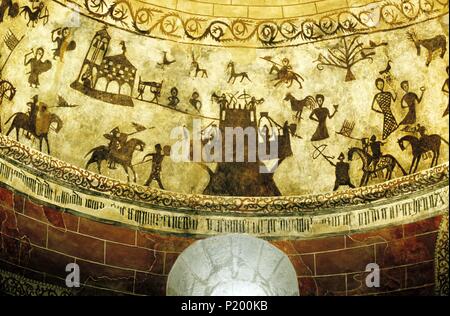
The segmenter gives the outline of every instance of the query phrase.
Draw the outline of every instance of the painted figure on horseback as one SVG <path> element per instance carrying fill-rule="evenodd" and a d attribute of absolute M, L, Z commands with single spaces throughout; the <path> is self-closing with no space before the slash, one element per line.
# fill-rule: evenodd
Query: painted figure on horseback
<path fill-rule="evenodd" d="M 15 128 L 16 132 L 16 138 L 19 142 L 19 133 L 22 128 L 26 133 L 26 138 L 34 138 L 39 140 L 39 148 L 42 152 L 42 144 L 45 139 L 48 154 L 50 154 L 50 148 L 48 138 L 48 134 L 51 128 L 57 133 L 61 130 L 63 123 L 59 116 L 48 111 L 49 108 L 47 104 L 43 102 L 39 102 L 37 95 L 34 95 L 30 103 L 29 101 L 27 104 L 29 108 L 28 113 L 18 112 L 12 115 L 6 122 L 5 125 L 13 118 L 11 125 L 6 134 L 8 136 Z M 52 128 L 52 123 L 56 123 L 56 127 Z"/>
<path fill-rule="evenodd" d="M 385 180 L 391 180 L 394 169 L 398 167 L 401 171 L 403 175 L 407 174 L 396 158 L 389 154 L 383 154 L 381 151 L 382 142 L 378 141 L 373 135 L 368 143 L 367 139 L 363 139 L 363 148 L 355 147 L 350 148 L 348 152 L 348 160 L 352 161 L 355 154 L 360 158 L 363 164 L 362 167 L 363 175 L 360 182 L 360 186 L 366 186 L 371 176 L 381 174 L 386 170 Z M 369 147 L 371 152 L 369 154 Z"/>
<path fill-rule="evenodd" d="M 97 163 L 97 168 L 100 174 L 101 172 L 101 163 L 107 160 L 109 169 L 116 169 L 116 164 L 121 165 L 127 175 L 127 180 L 130 181 L 128 169 L 132 170 L 133 176 L 133 181 L 136 182 L 136 174 L 132 164 L 133 155 L 136 150 L 143 151 L 145 147 L 145 143 L 139 139 L 133 138 L 128 141 L 128 137 L 134 133 L 129 134 L 121 132 L 119 128 L 115 127 L 110 133 L 102 135 L 110 142 L 107 146 L 103 145 L 91 149 L 85 156 L 86 157 L 90 154 L 92 155 L 86 164 L 85 169 L 88 169 L 89 165 L 93 163 Z"/>
<path fill-rule="evenodd" d="M 406 135 L 402 137 L 398 140 L 399 147 L 403 151 L 406 149 L 405 142 L 410 144 L 413 157 L 412 160 L 409 171 L 409 174 L 414 173 L 417 171 L 420 160 L 424 156 L 428 153 L 432 153 L 432 159 L 430 167 L 431 168 L 437 165 L 440 154 L 441 142 L 443 142 L 448 145 L 448 141 L 443 138 L 439 135 L 435 134 L 427 134 L 425 126 L 417 125 L 417 132 L 419 133 L 419 137 L 412 135 Z"/>

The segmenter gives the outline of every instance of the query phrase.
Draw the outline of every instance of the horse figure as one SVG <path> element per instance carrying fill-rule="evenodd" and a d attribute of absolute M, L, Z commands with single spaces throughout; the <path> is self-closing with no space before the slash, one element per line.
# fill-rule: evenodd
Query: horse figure
<path fill-rule="evenodd" d="M 195 56 L 193 52 L 192 54 L 191 71 L 193 70 L 195 73 L 195 77 L 196 79 L 198 75 L 201 74 L 201 78 L 205 78 L 204 77 L 208 78 L 208 74 L 206 69 L 200 67 L 200 65 Z"/>
<path fill-rule="evenodd" d="M 373 164 L 369 163 L 370 155 L 362 149 L 357 147 L 351 147 L 348 152 L 348 160 L 351 161 L 355 153 L 360 157 L 363 163 L 362 169 L 363 175 L 360 182 L 360 186 L 367 186 L 370 176 L 386 169 L 385 179 L 389 181 L 392 177 L 392 174 L 395 167 L 398 166 L 404 175 L 408 175 L 404 169 L 396 159 L 391 155 L 384 155 L 381 157 L 376 165 L 376 168 L 373 167 Z"/>
<path fill-rule="evenodd" d="M 245 79 L 246 79 L 251 82 L 251 81 L 247 73 L 248 72 L 244 72 L 236 73 L 235 70 L 235 66 L 234 62 L 230 61 L 227 67 L 227 71 L 231 72 L 230 73 L 230 76 L 228 82 L 227 80 L 228 84 L 232 79 L 233 81 L 232 83 L 234 84 L 236 80 L 236 78 L 241 77 L 240 83 L 241 82 Z"/>
<path fill-rule="evenodd" d="M 436 51 L 441 50 L 440 58 L 443 58 L 447 49 L 446 46 L 447 45 L 446 41 L 446 37 L 443 35 L 438 35 L 432 38 L 424 39 L 418 39 L 416 34 L 413 30 L 412 32 L 407 32 L 408 39 L 414 43 L 417 50 L 417 55 L 420 56 L 420 46 L 423 46 L 428 52 L 426 64 L 427 68 L 432 61 L 433 53 Z"/>
<path fill-rule="evenodd" d="M 136 182 L 136 173 L 133 167 L 132 163 L 133 153 L 137 150 L 142 152 L 145 147 L 145 143 L 139 139 L 133 138 L 128 140 L 122 148 L 117 149 L 102 145 L 92 149 L 84 156 L 86 157 L 92 153 L 90 158 L 85 167 L 85 169 L 88 169 L 89 165 L 93 163 L 97 163 L 97 167 L 100 174 L 101 174 L 101 165 L 102 161 L 108 161 L 119 164 L 123 167 L 124 170 L 127 175 L 127 181 L 130 181 L 129 173 L 128 168 L 133 172 L 133 181 Z"/>
<path fill-rule="evenodd" d="M 8 136 L 14 128 L 16 131 L 16 138 L 19 142 L 19 132 L 21 128 L 39 140 L 39 150 L 42 151 L 42 144 L 44 139 L 47 146 L 47 153 L 50 154 L 50 148 L 48 140 L 48 133 L 52 124 L 52 123 L 56 123 L 56 128 L 54 129 L 57 134 L 63 126 L 63 122 L 56 114 L 50 113 L 48 115 L 48 119 L 43 122 L 44 126 L 40 126 L 39 131 L 37 131 L 36 126 L 36 119 L 34 124 L 30 123 L 30 118 L 28 114 L 21 112 L 17 112 L 8 119 L 5 124 L 7 124 L 12 118 L 13 120 L 9 129 L 6 135 Z"/>
<path fill-rule="evenodd" d="M 420 139 L 412 135 L 408 135 L 404 136 L 398 140 L 399 147 L 403 152 L 405 149 L 404 141 L 411 143 L 413 157 L 409 171 L 409 174 L 416 172 L 422 155 L 432 150 L 433 156 L 430 168 L 437 165 L 440 153 L 441 141 L 444 141 L 448 146 L 448 142 L 439 135 L 435 134 L 430 135 L 426 135 L 420 138 Z"/>
<path fill-rule="evenodd" d="M 306 107 L 311 110 L 314 109 L 314 108 L 316 104 L 315 100 L 312 96 L 308 96 L 303 99 L 299 100 L 294 97 L 291 93 L 287 93 L 284 99 L 284 101 L 290 101 L 292 111 L 296 111 L 295 117 L 298 121 L 303 118 L 301 117 L 304 107 Z"/>

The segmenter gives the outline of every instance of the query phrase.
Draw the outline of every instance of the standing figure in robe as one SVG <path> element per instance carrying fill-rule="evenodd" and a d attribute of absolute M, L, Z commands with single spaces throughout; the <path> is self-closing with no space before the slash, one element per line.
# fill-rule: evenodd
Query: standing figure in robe
<path fill-rule="evenodd" d="M 36 88 L 40 85 L 39 78 L 40 74 L 46 72 L 51 69 L 52 65 L 51 61 L 47 60 L 43 61 L 42 60 L 44 53 L 44 49 L 40 46 L 35 53 L 33 49 L 29 53 L 25 55 L 24 62 L 24 66 L 30 65 L 30 70 L 28 80 L 29 85 Z M 29 56 L 33 56 L 30 59 Z"/>

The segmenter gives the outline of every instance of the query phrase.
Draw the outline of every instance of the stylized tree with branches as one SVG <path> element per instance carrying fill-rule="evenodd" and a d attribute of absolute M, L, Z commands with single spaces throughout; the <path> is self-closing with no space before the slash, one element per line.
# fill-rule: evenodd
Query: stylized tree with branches
<path fill-rule="evenodd" d="M 352 71 L 352 67 L 356 64 L 365 60 L 373 61 L 371 56 L 375 55 L 374 49 L 379 46 L 386 45 L 388 44 L 384 42 L 377 44 L 370 40 L 368 47 L 364 47 L 364 44 L 359 41 L 359 35 L 350 39 L 342 38 L 334 47 L 327 49 L 327 56 L 320 53 L 316 61 L 318 70 L 323 70 L 325 66 L 335 67 L 347 70 L 345 81 L 350 81 L 355 80 L 355 76 Z"/>

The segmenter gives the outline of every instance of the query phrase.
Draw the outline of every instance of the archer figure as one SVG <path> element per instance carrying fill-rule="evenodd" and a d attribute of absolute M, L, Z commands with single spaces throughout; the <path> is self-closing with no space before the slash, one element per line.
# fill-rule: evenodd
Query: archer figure
<path fill-rule="evenodd" d="M 338 162 L 335 164 L 327 159 L 331 165 L 335 167 L 335 177 L 336 175 L 335 185 L 332 191 L 336 191 L 341 185 L 346 185 L 350 187 L 351 188 L 355 188 L 355 187 L 351 182 L 350 176 L 349 175 L 349 171 L 350 165 L 348 162 L 344 162 L 345 157 L 343 153 L 341 152 L 338 158 Z"/>
<path fill-rule="evenodd" d="M 345 185 L 351 188 L 355 188 L 351 181 L 349 174 L 350 165 L 348 162 L 344 162 L 345 157 L 343 153 L 341 152 L 336 163 L 330 160 L 335 158 L 328 156 L 323 153 L 323 149 L 326 148 L 326 145 L 323 145 L 319 147 L 314 146 L 318 154 L 326 159 L 331 165 L 335 167 L 335 183 L 333 191 L 336 191 L 341 185 Z M 313 156 L 313 158 L 317 158 L 319 156 Z"/>
<path fill-rule="evenodd" d="M 265 102 L 265 100 L 264 98 L 258 99 L 257 100 L 255 96 L 251 97 L 250 101 L 245 100 L 245 109 L 254 110 L 256 110 L 256 106 L 261 104 Z"/>

